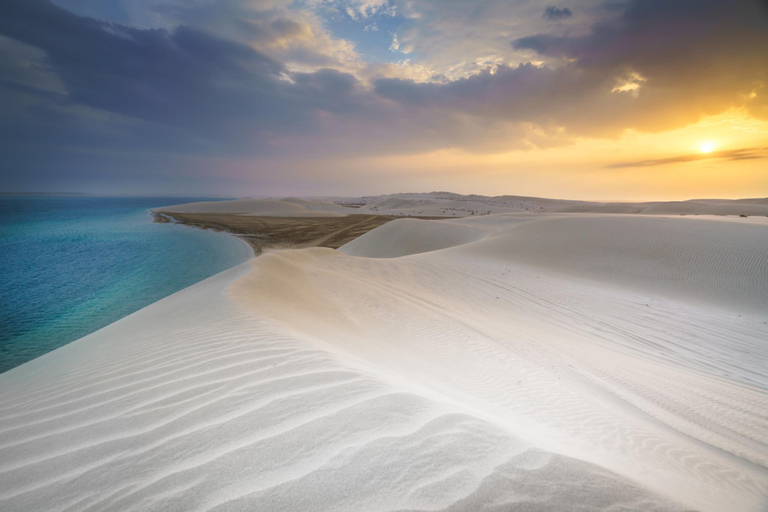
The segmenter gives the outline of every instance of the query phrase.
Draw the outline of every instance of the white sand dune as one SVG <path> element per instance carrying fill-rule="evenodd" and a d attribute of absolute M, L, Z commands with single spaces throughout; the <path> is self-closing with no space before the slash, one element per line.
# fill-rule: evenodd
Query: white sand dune
<path fill-rule="evenodd" d="M 272 199 L 242 199 L 227 201 L 198 202 L 164 207 L 156 209 L 168 212 L 193 213 L 233 213 L 245 215 L 255 215 L 295 217 L 304 216 L 338 216 L 354 214 L 371 214 L 409 216 L 458 217 L 522 211 L 541 210 L 545 204 L 560 207 L 577 203 L 570 201 L 559 201 L 531 198 L 487 198 L 480 196 L 459 196 L 455 194 L 433 193 L 429 194 L 400 194 L 360 198 L 324 198 L 311 200 L 294 198 Z"/>
<path fill-rule="evenodd" d="M 678 506 L 597 465 L 541 449 L 440 395 L 397 376 L 380 376 L 355 364 L 345 364 L 312 341 L 231 305 L 224 295 L 228 285 L 248 270 L 242 266 L 169 297 L 98 332 L 2 375 L 0 442 L 0 510 L 58 510 L 505 510 L 513 505 L 532 510 L 590 510 L 615 506 L 646 510 L 682 510 Z"/>
<path fill-rule="evenodd" d="M 508 214 L 495 216 L 433 222 L 415 219 L 396 220 L 362 236 L 341 248 L 341 252 L 355 256 L 382 258 L 402 256 L 462 245 L 458 251 L 469 260 L 480 256 L 504 263 L 524 264 L 538 269 L 553 271 L 566 276 L 587 278 L 621 287 L 734 311 L 768 313 L 768 222 L 753 223 L 747 220 L 725 223 L 717 218 L 703 216 L 694 218 L 679 217 L 612 215 Z"/>
<path fill-rule="evenodd" d="M 725 215 L 768 216 L 768 201 L 756 199 L 750 200 L 702 200 L 642 203 L 586 203 L 552 208 L 548 211 L 576 213 L 614 213 L 660 215 Z"/>
<path fill-rule="evenodd" d="M 585 277 L 638 290 L 696 303 L 710 304 L 735 311 L 761 313 L 768 312 L 768 223 L 754 224 L 743 222 L 726 223 L 703 217 L 698 218 L 641 216 L 554 216 L 545 214 L 516 226 L 467 249 L 467 256 L 477 253 L 503 261 L 516 262 L 559 272 L 565 275 Z"/>
<path fill-rule="evenodd" d="M 372 232 L 367 233 L 351 242 L 344 247 L 343 252 L 349 255 L 382 258 L 387 258 L 432 251 L 480 240 L 494 231 L 483 225 L 469 225 L 442 221 L 411 219 L 396 219 L 384 225 Z"/>
<path fill-rule="evenodd" d="M 658 215 L 708 215 L 737 216 L 742 215 L 768 217 L 768 199 L 719 200 L 711 199 L 684 201 L 639 203 L 635 202 L 609 203 L 563 200 L 518 196 L 503 196 L 491 197 L 474 195 L 466 196 L 445 192 L 433 192 L 418 194 L 397 194 L 356 198 L 343 197 L 308 199 L 293 198 L 273 199 L 243 199 L 228 201 L 200 202 L 157 208 L 169 212 L 204 213 L 236 213 L 246 215 L 285 216 L 339 216 L 353 214 L 373 214 L 406 216 L 447 217 L 454 218 L 518 212 L 611 213 Z"/>
<path fill-rule="evenodd" d="M 517 213 L 432 222 L 406 218 L 386 224 L 336 251 L 322 248 L 275 251 L 178 293 L 59 350 L 0 375 L 0 510 L 499 510 L 657 510 L 758 511 L 768 504 L 768 223 L 747 219 L 546 213 Z"/>

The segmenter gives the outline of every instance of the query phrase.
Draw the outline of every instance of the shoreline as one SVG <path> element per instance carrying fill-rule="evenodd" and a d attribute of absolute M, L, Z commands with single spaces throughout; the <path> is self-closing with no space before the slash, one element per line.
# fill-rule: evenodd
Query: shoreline
<path fill-rule="evenodd" d="M 342 216 L 321 216 L 303 217 L 265 216 L 244 215 L 231 213 L 188 213 L 172 212 L 159 210 L 150 210 L 154 223 L 176 223 L 207 230 L 226 232 L 248 243 L 257 257 L 267 249 L 323 247 L 336 249 L 376 228 L 394 220 L 405 218 L 428 220 L 438 220 L 442 217 L 353 214 Z"/>
<path fill-rule="evenodd" d="M 3 235 L 4 260 L 1 291 L 8 299 L 0 319 L 1 374 L 87 335 L 169 295 L 253 257 L 253 252 L 249 246 L 222 233 L 205 233 L 192 229 L 154 225 L 148 210 L 164 205 L 173 198 L 64 196 L 48 197 L 20 196 L 3 204 L 3 225 L 7 230 Z"/>

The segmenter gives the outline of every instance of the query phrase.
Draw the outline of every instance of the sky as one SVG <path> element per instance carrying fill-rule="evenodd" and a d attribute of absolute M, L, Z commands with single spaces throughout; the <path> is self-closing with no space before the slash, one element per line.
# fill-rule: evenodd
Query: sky
<path fill-rule="evenodd" d="M 0 192 L 79 192 L 103 194 L 241 196 L 353 196 L 441 190 L 490 195 L 515 195 L 598 200 L 663 200 L 711 197 L 768 197 L 768 0 L 244 0 L 3 0 L 0 6 Z"/>

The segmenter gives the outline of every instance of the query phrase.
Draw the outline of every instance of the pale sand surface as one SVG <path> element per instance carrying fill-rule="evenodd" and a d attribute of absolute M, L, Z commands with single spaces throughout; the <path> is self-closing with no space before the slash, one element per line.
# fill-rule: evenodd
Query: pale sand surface
<path fill-rule="evenodd" d="M 222 230 L 239 237 L 253 247 L 255 253 L 259 254 L 265 250 L 274 249 L 319 247 L 337 248 L 371 230 L 399 217 L 390 215 L 362 215 L 358 214 L 326 216 L 322 215 L 302 216 L 263 215 L 211 212 L 198 213 L 155 211 L 154 222 L 176 222 L 204 229 Z"/>
<path fill-rule="evenodd" d="M 337 250 L 321 248 L 274 251 L 173 295 L 91 335 L 0 376 L 0 510 L 676 510 L 739 511 L 764 510 L 768 499 L 768 222 L 747 218 L 570 214 L 515 213 L 436 221 L 404 219 L 387 223 Z"/>
<path fill-rule="evenodd" d="M 158 211 L 186 213 L 233 213 L 247 215 L 288 217 L 341 216 L 352 213 L 386 215 L 440 217 L 459 217 L 518 212 L 614 213 L 657 215 L 731 215 L 768 216 L 768 199 L 748 199 L 734 200 L 708 199 L 668 202 L 632 202 L 610 203 L 564 200 L 517 196 L 502 196 L 492 197 L 472 195 L 466 196 L 444 192 L 397 194 L 356 198 L 334 197 L 307 199 L 288 198 L 276 199 L 243 199 L 220 202 L 201 202 L 157 208 Z"/>

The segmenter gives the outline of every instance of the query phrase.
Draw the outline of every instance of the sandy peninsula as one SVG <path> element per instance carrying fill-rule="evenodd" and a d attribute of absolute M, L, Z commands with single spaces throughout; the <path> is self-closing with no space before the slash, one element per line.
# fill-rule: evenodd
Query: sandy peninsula
<path fill-rule="evenodd" d="M 154 221 L 159 223 L 170 222 L 180 223 L 200 228 L 227 232 L 241 239 L 249 244 L 257 255 L 268 249 L 276 249 L 318 247 L 326 247 L 335 249 L 384 224 L 400 217 L 393 215 L 370 215 L 352 214 L 344 216 L 327 216 L 291 217 L 229 213 L 212 213 L 174 212 L 160 210 L 153 212 Z M 430 217 L 419 217 L 426 220 Z"/>
<path fill-rule="evenodd" d="M 671 203 L 595 203 L 506 196 L 495 198 L 434 193 L 354 198 L 251 200 L 183 205 L 157 209 L 170 219 L 270 239 L 261 256 L 162 300 L 80 340 L 0 375 L 0 510 L 258 510 L 271 511 L 514 510 L 759 511 L 768 507 L 768 199 L 706 200 Z"/>

